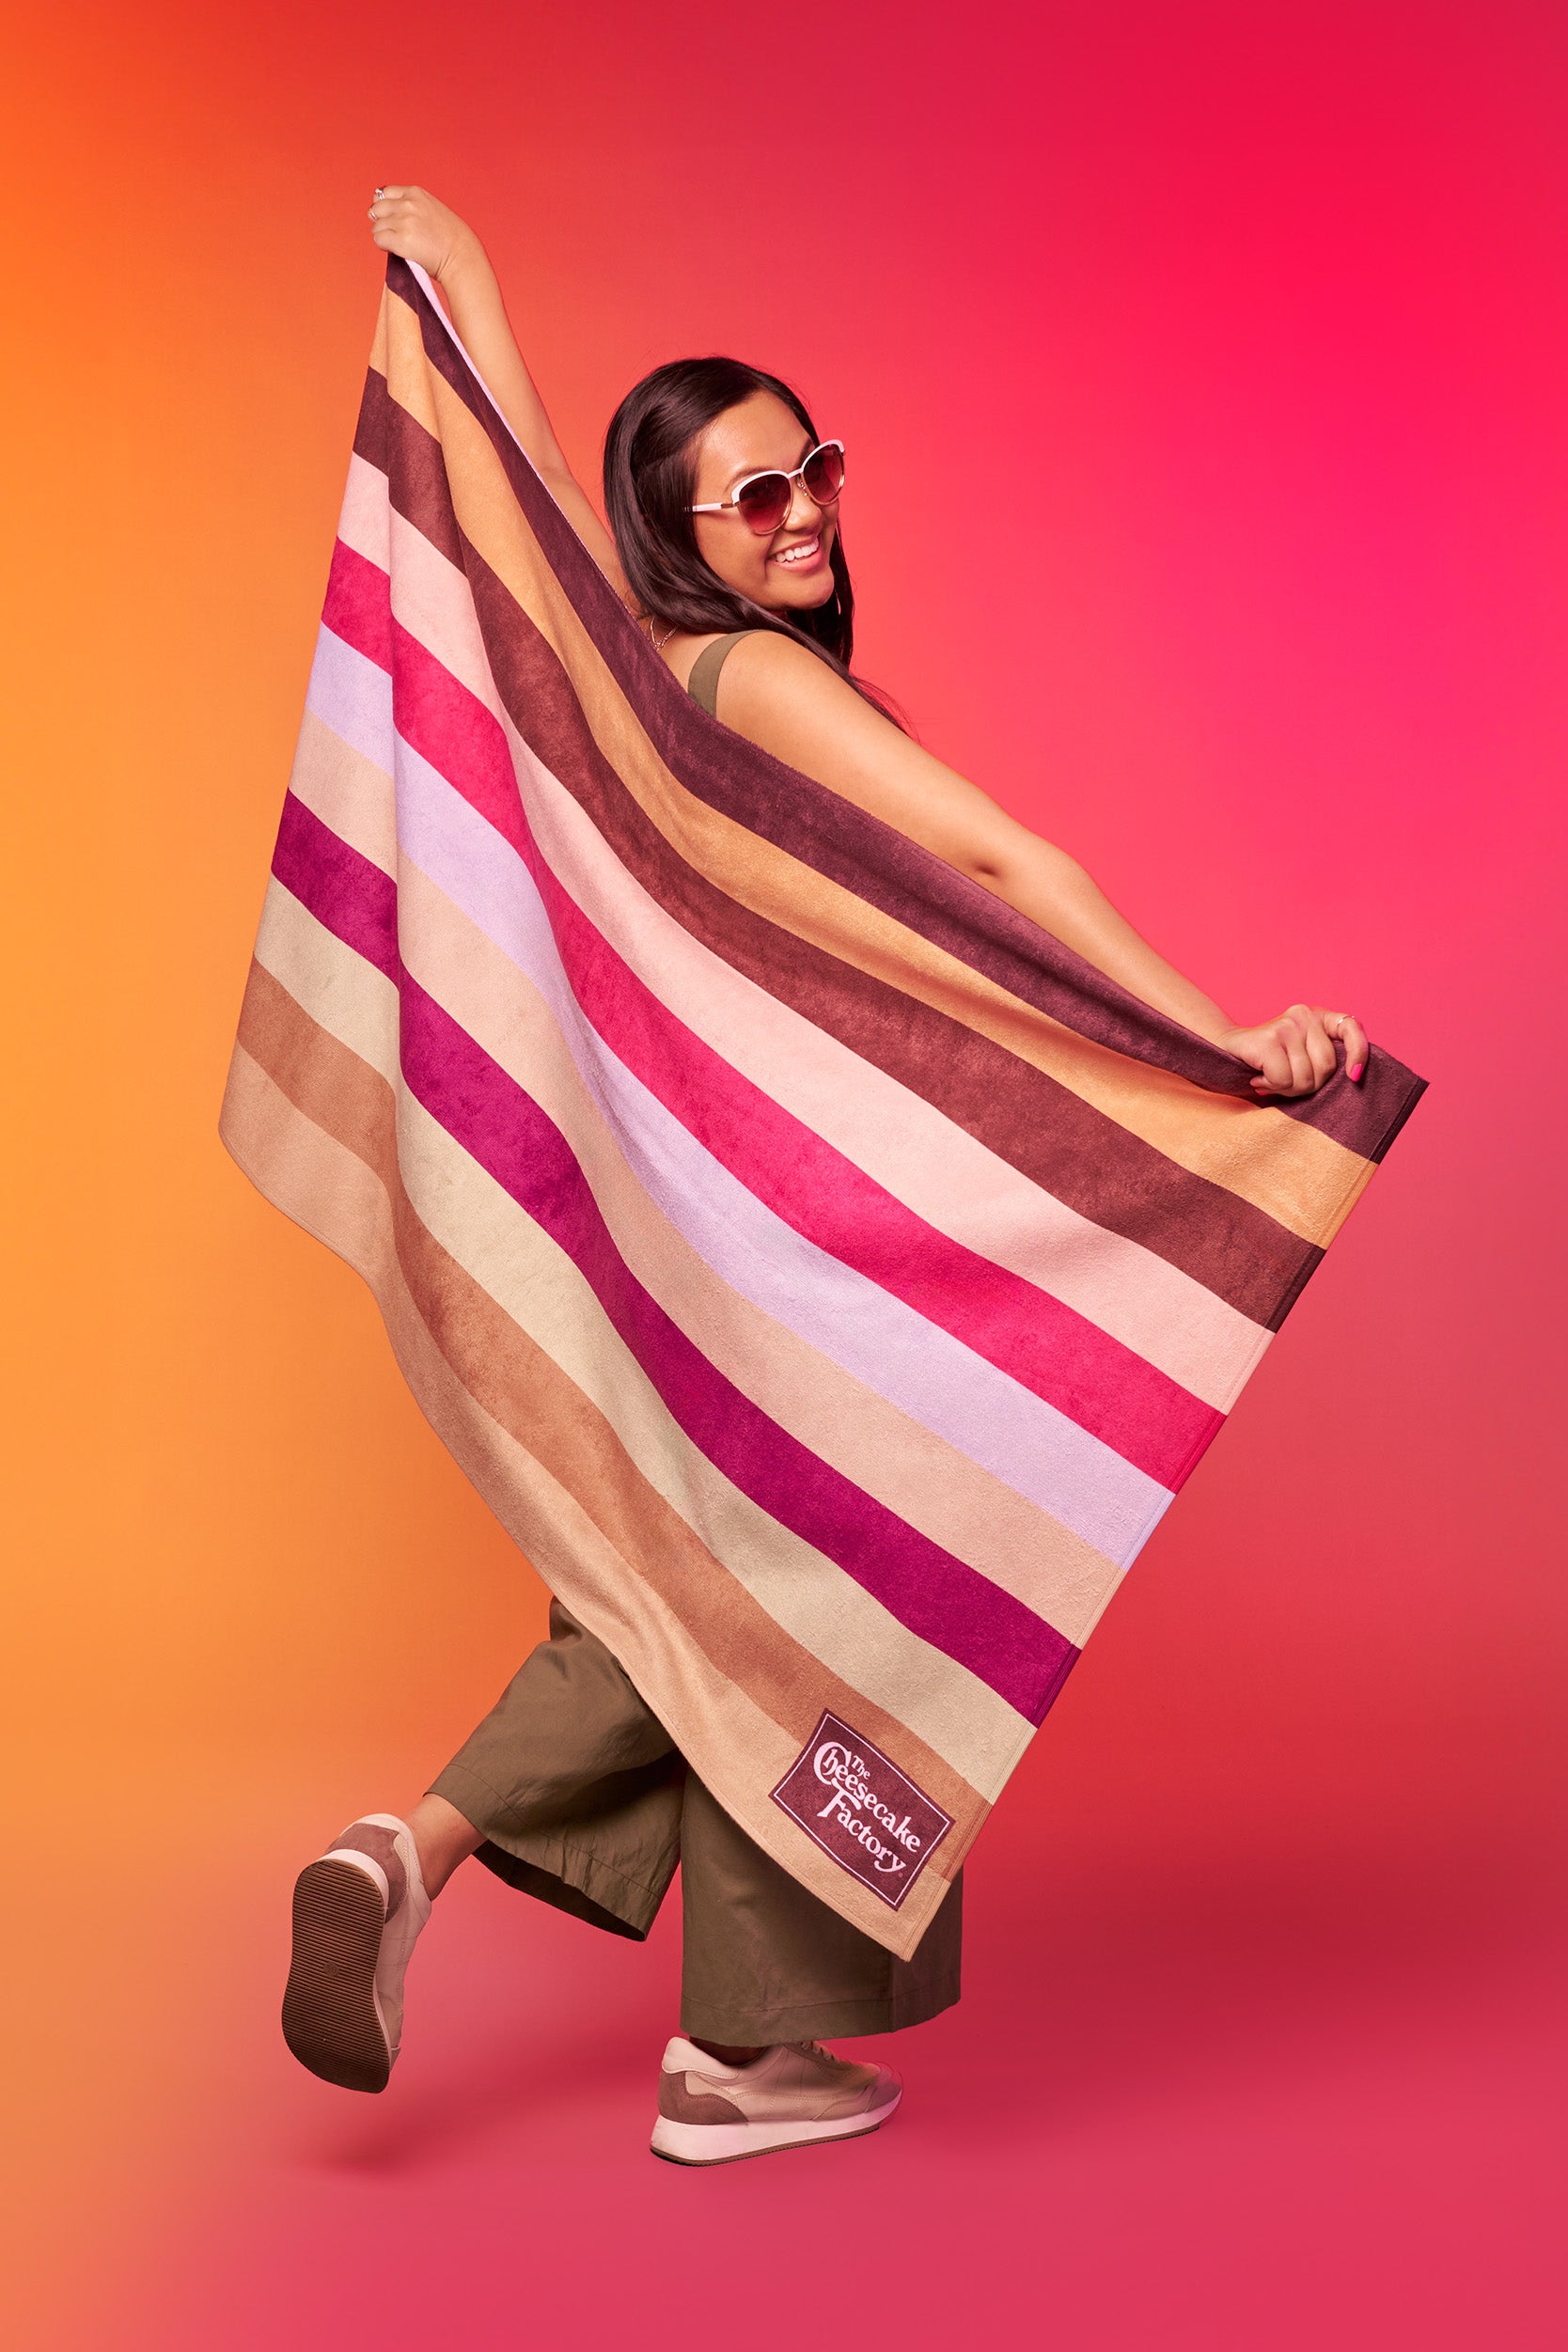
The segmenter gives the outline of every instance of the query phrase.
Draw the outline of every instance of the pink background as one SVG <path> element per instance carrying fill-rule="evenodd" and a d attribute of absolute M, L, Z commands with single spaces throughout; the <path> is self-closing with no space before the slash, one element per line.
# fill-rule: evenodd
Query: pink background
<path fill-rule="evenodd" d="M 675 5 L 118 8 L 66 2 L 15 34 L 8 494 L 16 890 L 4 920 L 10 1092 L 29 1125 L 8 1162 L 17 1592 L 10 1768 L 13 2301 L 34 2344 L 165 2352 L 445 2344 L 946 2345 L 999 2327 L 1077 2347 L 1555 2344 L 1562 2078 L 1561 1004 L 1564 740 L 1564 17 L 1548 4 L 1257 6 L 1224 0 L 752 13 Z M 787 374 L 852 454 L 843 525 L 864 618 L 860 657 L 939 753 L 1079 856 L 1155 943 L 1244 1018 L 1304 993 L 1353 1007 L 1433 1089 L 1070 1684 L 972 1864 L 964 2004 L 887 2047 L 910 2081 L 897 2126 L 847 2149 L 695 2176 L 649 2161 L 654 2065 L 675 2018 L 676 1921 L 638 1952 L 463 1874 L 415 1961 L 407 2048 L 385 2098 L 355 2101 L 295 2068 L 276 2031 L 292 1874 L 356 1810 L 411 1803 L 541 1629 L 542 1592 L 416 1415 L 356 1280 L 256 1197 L 216 1144 L 215 1117 L 315 631 L 381 275 L 362 213 L 377 179 L 427 183 L 485 236 L 559 432 L 589 484 L 616 400 L 660 358 L 723 349 Z"/>

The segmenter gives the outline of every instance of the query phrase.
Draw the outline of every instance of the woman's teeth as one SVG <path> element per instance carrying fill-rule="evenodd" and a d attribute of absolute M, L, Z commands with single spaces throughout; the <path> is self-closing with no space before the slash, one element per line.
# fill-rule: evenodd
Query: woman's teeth
<path fill-rule="evenodd" d="M 820 536 L 810 541 L 781 552 L 773 558 L 776 561 L 785 564 L 808 560 L 817 554 L 820 544 Z"/>

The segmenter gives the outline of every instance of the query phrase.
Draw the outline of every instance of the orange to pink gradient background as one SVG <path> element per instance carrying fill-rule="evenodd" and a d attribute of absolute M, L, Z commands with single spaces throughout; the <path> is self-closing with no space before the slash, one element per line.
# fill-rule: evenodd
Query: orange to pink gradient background
<path fill-rule="evenodd" d="M 1565 18 L 1548 0 L 1190 0 L 737 10 L 666 5 L 65 6 L 8 32 L 8 902 L 9 1686 L 7 1691 L 10 2317 L 29 2346 L 249 2352 L 290 2346 L 956 2344 L 990 2332 L 1075 2348 L 1532 2345 L 1560 2340 L 1561 1928 L 1563 1128 Z M 415 1962 L 407 2047 L 385 2098 L 355 2101 L 294 2068 L 275 2031 L 291 1874 L 356 1810 L 411 1803 L 541 1629 L 541 1588 L 419 1419 L 357 1281 L 256 1197 L 216 1143 L 216 1112 L 306 681 L 381 277 L 363 217 L 373 183 L 422 180 L 478 226 L 568 452 L 590 484 L 613 404 L 657 360 L 722 349 L 786 373 L 851 454 L 842 525 L 861 603 L 860 666 L 904 702 L 929 745 L 1079 855 L 1137 924 L 1241 1017 L 1305 993 L 1353 1007 L 1433 1088 L 1235 1416 L 1112 1609 L 975 1857 L 964 2002 L 893 2048 L 911 2086 L 897 2127 L 850 2149 L 694 2175 L 649 2162 L 652 2065 L 676 2015 L 673 1926 L 639 1952 L 461 1874 Z"/>

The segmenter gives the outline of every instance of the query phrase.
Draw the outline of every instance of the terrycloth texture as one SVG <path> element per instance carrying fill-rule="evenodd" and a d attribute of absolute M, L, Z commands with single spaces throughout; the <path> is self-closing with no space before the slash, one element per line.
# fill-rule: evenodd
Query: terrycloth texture
<path fill-rule="evenodd" d="M 1424 1084 L 1375 1045 L 1366 1077 L 1275 1108 L 1253 1101 L 1242 1064 L 1141 1004 L 978 885 L 698 709 L 638 629 L 508 432 L 417 270 L 390 262 L 311 682 L 221 1119 L 224 1142 L 264 1193 L 371 1283 L 402 1369 L 431 1422 L 556 1593 L 607 1645 L 718 1801 L 788 1871 L 891 1951 L 908 1955 L 1118 1582 L 1207 1445 Z"/>

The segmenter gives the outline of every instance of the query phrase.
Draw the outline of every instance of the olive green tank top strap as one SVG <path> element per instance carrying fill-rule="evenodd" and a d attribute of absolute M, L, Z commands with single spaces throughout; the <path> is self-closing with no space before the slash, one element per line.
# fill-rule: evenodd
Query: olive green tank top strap
<path fill-rule="evenodd" d="M 698 656 L 689 677 L 687 691 L 711 715 L 716 716 L 716 695 L 719 671 L 731 648 L 743 637 L 758 631 L 742 629 L 719 637 Z"/>

